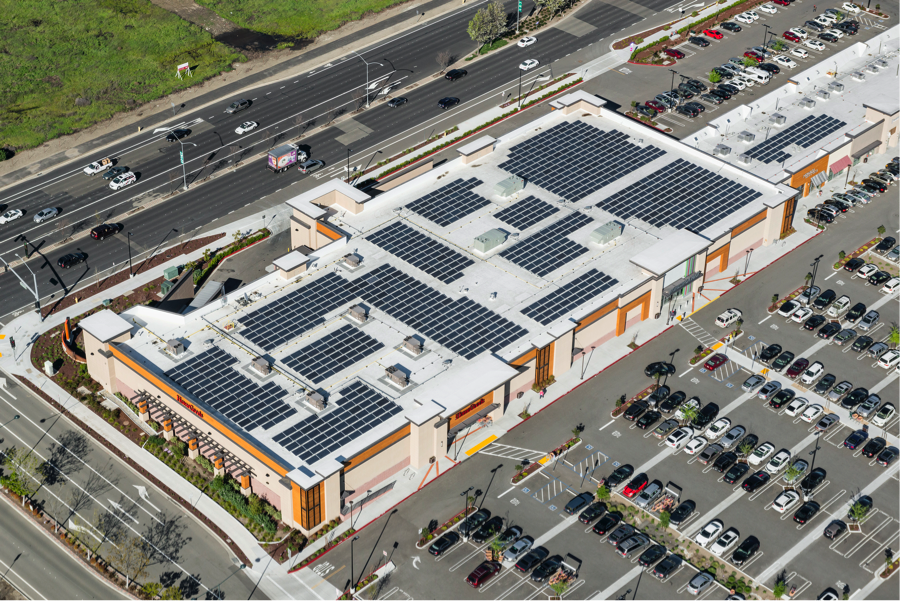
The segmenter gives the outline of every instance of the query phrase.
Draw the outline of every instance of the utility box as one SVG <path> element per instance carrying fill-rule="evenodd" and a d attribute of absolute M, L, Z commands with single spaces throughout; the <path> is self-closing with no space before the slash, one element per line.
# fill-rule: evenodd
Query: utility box
<path fill-rule="evenodd" d="M 177 357 L 181 355 L 185 352 L 185 348 L 183 342 L 179 339 L 171 339 L 167 341 L 167 349 L 168 353 L 172 355 Z"/>
<path fill-rule="evenodd" d="M 499 229 L 493 229 L 475 238 L 474 243 L 474 249 L 479 252 L 486 253 L 501 245 L 507 240 L 508 236 L 506 233 Z"/>
<path fill-rule="evenodd" d="M 360 255 L 354 253 L 350 253 L 343 257 L 343 261 L 348 267 L 352 268 L 356 268 L 360 266 L 362 259 Z"/>
<path fill-rule="evenodd" d="M 323 396 L 319 393 L 315 391 L 308 391 L 306 395 L 306 402 L 317 410 L 324 410 L 325 406 L 325 401 Z"/>
<path fill-rule="evenodd" d="M 591 232 L 591 241 L 597 244 L 602 245 L 608 244 L 620 236 L 623 231 L 623 224 L 616 221 L 611 221 L 602 225 Z"/>
<path fill-rule="evenodd" d="M 423 344 L 421 340 L 414 336 L 409 336 L 404 339 L 403 348 L 408 352 L 413 355 L 420 355 L 423 351 Z"/>
<path fill-rule="evenodd" d="M 525 183 L 523 178 L 516 176 L 512 176 L 503 180 L 495 185 L 493 189 L 494 193 L 502 197 L 508 197 L 524 189 Z"/>
<path fill-rule="evenodd" d="M 167 295 L 172 289 L 176 283 L 170 280 L 166 279 L 161 282 L 161 292 L 163 296 Z"/>
<path fill-rule="evenodd" d="M 367 319 L 367 312 L 365 308 L 360 305 L 357 305 L 350 308 L 348 312 L 349 316 L 353 319 L 363 324 Z"/>
<path fill-rule="evenodd" d="M 176 279 L 179 275 L 179 270 L 178 266 L 171 266 L 164 269 L 164 276 L 165 280 L 172 280 Z"/>
<path fill-rule="evenodd" d="M 405 373 L 395 366 L 391 366 L 385 369 L 385 372 L 390 382 L 400 388 L 404 388 L 408 385 L 409 381 Z"/>
<path fill-rule="evenodd" d="M 44 368 L 45 374 L 49 377 L 55 376 L 56 372 L 53 365 L 52 361 L 47 360 L 44 364 Z"/>
<path fill-rule="evenodd" d="M 253 359 L 250 365 L 256 372 L 263 376 L 267 376 L 271 372 L 271 368 L 269 362 L 265 358 L 261 357 L 257 357 Z"/>

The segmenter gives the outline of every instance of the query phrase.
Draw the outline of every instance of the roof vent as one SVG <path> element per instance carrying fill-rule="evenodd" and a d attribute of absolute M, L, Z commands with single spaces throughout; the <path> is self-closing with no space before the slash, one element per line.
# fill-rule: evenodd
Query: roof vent
<path fill-rule="evenodd" d="M 179 339 L 171 339 L 167 341 L 167 352 L 172 355 L 176 357 L 181 356 L 185 352 L 185 348 L 183 342 Z"/>
<path fill-rule="evenodd" d="M 352 268 L 356 268 L 360 266 L 362 260 L 361 256 L 355 253 L 351 253 L 343 256 L 343 261 L 348 267 Z"/>
<path fill-rule="evenodd" d="M 355 305 L 348 310 L 348 314 L 351 318 L 360 323 L 365 323 L 367 320 L 367 310 L 363 306 L 359 305 Z"/>
<path fill-rule="evenodd" d="M 409 336 L 404 339 L 402 348 L 411 354 L 415 356 L 420 355 L 423 351 L 423 342 L 418 338 L 414 336 Z"/>
<path fill-rule="evenodd" d="M 325 401 L 323 395 L 318 392 L 314 391 L 307 391 L 305 398 L 306 403 L 307 403 L 315 409 L 319 411 L 324 410 L 325 406 Z"/>
<path fill-rule="evenodd" d="M 502 197 L 508 197 L 522 190 L 525 186 L 525 182 L 523 178 L 516 176 L 511 176 L 494 185 L 494 193 Z"/>
<path fill-rule="evenodd" d="M 859 82 L 865 81 L 866 78 L 864 73 L 858 72 L 859 71 L 851 73 L 851 77 L 856 81 L 861 81 Z"/>
<path fill-rule="evenodd" d="M 616 221 L 610 221 L 592 231 L 590 237 L 591 241 L 600 245 L 604 245 L 613 241 L 621 235 L 623 230 L 624 225 Z"/>
<path fill-rule="evenodd" d="M 875 64 L 873 63 L 866 66 L 865 71 L 872 74 L 876 74 L 880 71 L 879 67 Z"/>
<path fill-rule="evenodd" d="M 816 105 L 816 101 L 811 98 L 806 97 L 801 99 L 799 103 L 801 107 L 808 109 L 813 109 Z"/>
<path fill-rule="evenodd" d="M 769 118 L 769 122 L 775 125 L 782 125 L 786 123 L 786 117 L 779 113 L 773 113 Z"/>
<path fill-rule="evenodd" d="M 474 249 L 479 252 L 486 253 L 503 244 L 506 240 L 508 236 L 506 233 L 499 229 L 492 229 L 475 238 L 474 243 Z"/>
<path fill-rule="evenodd" d="M 874 62 L 875 66 L 876 65 L 880 68 L 886 68 L 888 67 L 888 63 L 885 59 L 880 59 Z"/>
<path fill-rule="evenodd" d="M 408 376 L 396 366 L 391 366 L 385 369 L 385 373 L 390 382 L 401 389 L 406 387 L 409 383 Z"/>
<path fill-rule="evenodd" d="M 828 100 L 830 97 L 830 92 L 826 90 L 822 89 L 824 90 L 819 90 L 817 93 L 817 97 L 821 100 Z"/>
<path fill-rule="evenodd" d="M 741 154 L 737 156 L 737 161 L 742 164 L 747 165 L 751 164 L 752 158 L 750 155 L 746 154 Z"/>
<path fill-rule="evenodd" d="M 844 88 L 844 84 L 839 82 L 831 82 L 828 86 L 829 90 L 833 93 L 839 93 L 843 92 Z"/>
<path fill-rule="evenodd" d="M 269 362 L 265 358 L 261 357 L 257 357 L 253 359 L 250 365 L 253 369 L 261 375 L 266 376 L 270 374 L 271 368 Z"/>
<path fill-rule="evenodd" d="M 727 156 L 731 153 L 731 149 L 729 146 L 722 144 L 717 144 L 713 151 L 713 156 Z"/>
<path fill-rule="evenodd" d="M 755 134 L 748 131 L 743 131 L 738 135 L 738 139 L 743 142 L 748 143 L 752 142 L 755 138 Z"/>

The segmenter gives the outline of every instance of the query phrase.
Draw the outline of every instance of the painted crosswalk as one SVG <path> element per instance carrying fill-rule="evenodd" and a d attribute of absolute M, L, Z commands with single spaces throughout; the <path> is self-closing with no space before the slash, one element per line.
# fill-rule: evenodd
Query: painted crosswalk
<path fill-rule="evenodd" d="M 494 456 L 506 458 L 518 461 L 527 460 L 533 462 L 545 456 L 546 452 L 533 450 L 508 445 L 492 443 L 480 451 L 480 453 Z"/>
<path fill-rule="evenodd" d="M 683 328 L 696 339 L 705 347 L 709 347 L 718 340 L 708 332 L 691 318 L 686 318 L 680 322 L 682 328 Z"/>

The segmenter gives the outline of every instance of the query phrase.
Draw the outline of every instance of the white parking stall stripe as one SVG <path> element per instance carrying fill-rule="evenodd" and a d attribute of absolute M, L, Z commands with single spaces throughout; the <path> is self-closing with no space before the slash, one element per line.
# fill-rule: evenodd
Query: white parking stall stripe
<path fill-rule="evenodd" d="M 608 587 L 593 597 L 593 599 L 607 599 L 629 583 L 637 578 L 643 568 L 639 566 L 634 567 Z"/>

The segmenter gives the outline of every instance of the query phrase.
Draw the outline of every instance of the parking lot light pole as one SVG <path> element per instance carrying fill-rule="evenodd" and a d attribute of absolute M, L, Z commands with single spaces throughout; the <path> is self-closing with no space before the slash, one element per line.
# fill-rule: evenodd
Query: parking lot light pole
<path fill-rule="evenodd" d="M 350 575 L 351 575 L 350 581 L 351 585 L 351 596 L 355 591 L 354 573 L 353 550 L 353 543 L 359 539 L 359 535 L 355 535 L 351 540 L 350 548 L 351 552 L 351 571 Z"/>
<path fill-rule="evenodd" d="M 766 46 L 767 38 L 769 34 L 770 25 L 764 24 L 762 26 L 764 29 L 764 38 L 762 47 L 765 51 Z M 765 58 L 764 54 L 762 58 Z"/>
<path fill-rule="evenodd" d="M 810 471 L 810 475 L 815 468 L 815 464 L 816 452 L 820 449 L 819 444 L 819 436 L 822 432 L 817 430 L 814 436 L 814 446 L 813 450 L 808 453 L 812 456 L 812 461 Z M 801 489 L 803 493 L 805 502 L 809 500 L 809 492 L 801 486 Z M 801 483 L 802 486 L 802 480 Z"/>
<path fill-rule="evenodd" d="M 474 486 L 470 486 L 470 487 L 461 493 L 459 494 L 465 498 L 465 516 L 464 521 L 466 528 L 467 536 L 468 534 L 468 520 L 469 498 L 469 494 L 474 488 Z"/>
<path fill-rule="evenodd" d="M 812 273 L 812 277 L 810 283 L 810 289 L 812 289 L 814 285 L 817 271 L 817 267 L 821 258 L 824 256 L 820 255 L 814 259 L 814 261 L 810 265 L 813 269 Z M 812 302 L 812 298 L 810 298 L 810 303 Z"/>
<path fill-rule="evenodd" d="M 672 74 L 671 89 L 674 89 L 674 79 L 676 74 L 678 74 L 678 72 L 673 69 L 669 69 L 669 70 Z"/>

